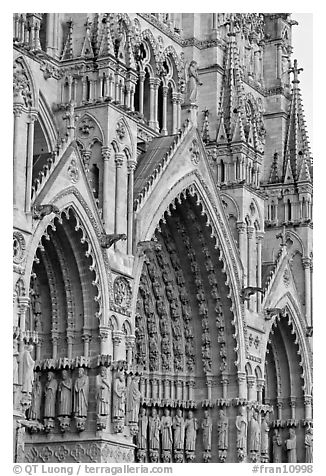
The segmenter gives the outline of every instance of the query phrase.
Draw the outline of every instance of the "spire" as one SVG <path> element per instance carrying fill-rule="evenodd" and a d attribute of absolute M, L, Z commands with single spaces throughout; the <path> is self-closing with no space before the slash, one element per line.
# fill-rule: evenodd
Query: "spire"
<path fill-rule="evenodd" d="M 137 69 L 135 60 L 133 52 L 132 44 L 132 40 L 131 36 L 128 31 L 126 38 L 126 65 L 130 68 L 134 69 L 135 70 Z"/>
<path fill-rule="evenodd" d="M 286 178 L 286 170 L 290 165 L 294 181 L 297 181 L 302 170 L 303 162 L 304 160 L 308 168 L 309 176 L 311 177 L 310 169 L 312 165 L 308 138 L 302 101 L 301 92 L 299 86 L 299 73 L 304 70 L 297 67 L 297 60 L 294 60 L 293 67 L 289 70 L 293 75 L 292 85 L 293 83 L 286 135 L 284 161 L 284 181 Z"/>
<path fill-rule="evenodd" d="M 72 42 L 73 24 L 72 18 L 69 18 L 71 19 L 67 22 L 68 28 L 68 33 L 66 41 L 64 47 L 62 55 L 61 60 L 65 60 L 72 59 L 73 57 L 73 46 Z"/>
<path fill-rule="evenodd" d="M 86 28 L 86 32 L 84 41 L 80 56 L 83 57 L 94 57 L 94 54 L 91 42 L 90 28 L 92 23 L 91 22 L 89 18 L 87 16 L 87 20 L 85 24 Z"/>
<path fill-rule="evenodd" d="M 269 180 L 269 183 L 279 183 L 278 168 L 278 154 L 276 151 L 274 154 Z"/>
<path fill-rule="evenodd" d="M 227 144 L 227 134 L 225 128 L 224 121 L 224 117 L 222 114 L 221 117 L 217 134 L 216 139 L 217 144 Z"/>
<path fill-rule="evenodd" d="M 114 55 L 114 48 L 110 30 L 109 25 L 108 18 L 104 17 L 102 21 L 103 25 L 102 31 L 103 29 L 103 31 L 99 49 L 99 55 L 100 57 L 104 57 L 110 55 Z"/>
<path fill-rule="evenodd" d="M 223 125 L 229 139 L 234 140 L 245 140 L 245 136 L 241 132 L 244 131 L 244 119 L 245 115 L 244 104 L 244 87 L 242 81 L 238 47 L 236 41 L 236 35 L 234 18 L 234 14 L 230 14 L 230 18 L 226 23 L 229 27 L 228 37 L 225 55 L 224 68 L 224 75 L 221 95 L 219 107 L 219 114 L 222 119 L 223 116 Z"/>

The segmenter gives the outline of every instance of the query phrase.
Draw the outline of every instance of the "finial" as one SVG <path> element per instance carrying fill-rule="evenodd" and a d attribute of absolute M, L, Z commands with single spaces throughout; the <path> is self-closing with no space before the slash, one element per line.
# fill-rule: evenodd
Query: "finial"
<path fill-rule="evenodd" d="M 299 84 L 300 82 L 298 78 L 298 76 L 303 70 L 303 68 L 298 68 L 297 65 L 297 61 L 295 58 L 293 67 L 289 69 L 289 72 L 294 74 L 294 78 L 292 82 L 292 83 L 296 83 Z"/>

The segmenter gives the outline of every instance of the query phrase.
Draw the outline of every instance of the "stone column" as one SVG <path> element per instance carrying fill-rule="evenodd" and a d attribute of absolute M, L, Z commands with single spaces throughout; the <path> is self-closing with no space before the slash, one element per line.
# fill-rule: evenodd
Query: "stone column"
<path fill-rule="evenodd" d="M 181 97 L 180 93 L 178 93 L 177 104 L 177 127 L 176 134 L 178 131 L 181 127 Z"/>
<path fill-rule="evenodd" d="M 296 397 L 290 397 L 289 406 L 290 404 L 291 412 L 291 419 L 294 420 L 296 419 Z"/>
<path fill-rule="evenodd" d="M 222 375 L 221 384 L 222 382 L 222 397 L 223 399 L 227 399 L 227 390 L 229 382 L 229 380 L 226 375 Z"/>
<path fill-rule="evenodd" d="M 120 331 L 114 331 L 112 332 L 113 350 L 113 360 L 116 361 L 121 360 L 125 360 L 121 358 L 120 345 L 122 341 L 123 333 Z"/>
<path fill-rule="evenodd" d="M 89 356 L 89 346 L 91 339 L 91 335 L 88 330 L 86 331 L 85 329 L 83 336 L 82 334 L 82 339 L 84 343 L 84 356 L 87 357 Z"/>
<path fill-rule="evenodd" d="M 163 115 L 162 113 L 163 118 L 162 123 L 162 127 L 161 134 L 163 135 L 167 135 L 168 131 L 167 130 L 167 102 L 168 88 L 167 86 L 163 86 Z"/>
<path fill-rule="evenodd" d="M 112 223 L 110 223 L 110 212 L 115 203 L 112 203 L 114 196 L 112 196 L 110 184 L 110 176 L 109 161 L 111 152 L 109 147 L 102 147 L 101 154 L 102 152 L 103 166 L 103 219 L 105 232 L 109 233 L 111 227 L 111 231 L 113 231 Z"/>
<path fill-rule="evenodd" d="M 99 92 L 98 97 L 102 102 L 104 98 L 103 91 L 103 82 L 105 85 L 103 75 L 99 75 Z"/>
<path fill-rule="evenodd" d="M 158 380 L 157 378 L 153 378 L 151 382 L 152 384 L 152 396 L 151 394 L 152 399 L 157 399 L 158 395 L 157 396 L 158 390 Z"/>
<path fill-rule="evenodd" d="M 52 357 L 53 359 L 57 359 L 58 349 L 58 343 L 59 335 L 57 332 L 53 331 L 51 332 L 52 348 Z"/>
<path fill-rule="evenodd" d="M 135 110 L 135 106 L 134 102 L 135 102 L 134 98 L 135 92 L 135 86 L 133 82 L 130 87 L 130 108 L 133 113 Z"/>
<path fill-rule="evenodd" d="M 237 229 L 239 236 L 239 245 L 240 257 L 243 265 L 244 273 L 244 281 L 248 286 L 247 265 L 247 249 L 246 224 L 242 222 L 237 222 Z"/>
<path fill-rule="evenodd" d="M 19 181 L 18 179 L 20 170 L 19 163 L 19 153 L 20 143 L 19 138 L 21 131 L 22 120 L 22 116 L 23 104 L 14 104 L 13 113 L 14 111 L 14 120 L 13 143 L 13 163 L 14 167 L 13 174 L 13 203 L 15 207 L 17 204 L 17 195 L 19 195 Z"/>
<path fill-rule="evenodd" d="M 100 349 L 100 353 L 101 355 L 105 355 L 109 354 L 109 328 L 106 326 L 99 326 Z"/>
<path fill-rule="evenodd" d="M 175 134 L 176 134 L 178 129 L 177 118 L 178 114 L 177 109 L 177 97 L 176 93 L 173 93 L 172 96 L 172 108 L 173 116 L 172 129 L 172 133 Z"/>
<path fill-rule="evenodd" d="M 47 13 L 46 35 L 46 50 L 47 54 L 52 55 L 53 52 L 55 48 L 54 43 L 54 13 Z"/>
<path fill-rule="evenodd" d="M 212 399 L 212 381 L 211 377 L 206 377 L 207 393 L 207 399 L 210 400 Z"/>
<path fill-rule="evenodd" d="M 311 327 L 312 324 L 311 319 L 311 275 L 310 268 L 311 262 L 310 258 L 307 257 L 302 259 L 303 269 L 304 267 L 305 283 L 305 303 L 306 317 L 307 327 Z"/>
<path fill-rule="evenodd" d="M 254 238 L 254 234 L 255 228 L 250 226 L 247 227 L 248 245 L 248 286 L 256 286 L 256 242 Z M 250 296 L 249 307 L 250 310 L 255 310 L 256 306 L 256 295 L 252 295 L 254 296 Z"/>
<path fill-rule="evenodd" d="M 130 83 L 129 85 L 127 82 L 126 87 L 125 104 L 126 108 L 130 109 L 130 100 L 131 96 L 130 94 L 131 90 Z"/>
<path fill-rule="evenodd" d="M 276 403 L 277 409 L 277 418 L 278 420 L 282 420 L 282 413 L 283 403 L 280 398 L 281 397 L 277 397 L 277 405 Z"/>
<path fill-rule="evenodd" d="M 257 399 L 259 404 L 262 404 L 262 391 L 264 387 L 265 383 L 265 380 L 263 379 L 257 379 L 256 388 L 257 386 Z"/>
<path fill-rule="evenodd" d="M 244 372 L 238 372 L 237 374 L 239 393 L 238 391 L 239 398 L 246 399 L 247 397 L 247 392 L 246 377 L 246 373 Z"/>
<path fill-rule="evenodd" d="M 135 336 L 131 335 L 129 335 L 125 337 L 126 347 L 127 352 L 126 353 L 126 358 L 128 366 L 131 366 L 132 364 L 133 351 L 135 344 Z"/>
<path fill-rule="evenodd" d="M 116 171 L 115 194 L 115 233 L 122 233 L 123 221 L 123 207 L 125 199 L 126 198 L 122 196 L 122 192 L 124 188 L 122 185 L 123 175 L 122 167 L 124 158 L 125 157 L 123 153 L 116 153 L 115 156 Z"/>
<path fill-rule="evenodd" d="M 248 401 L 252 402 L 257 400 L 256 385 L 256 379 L 254 376 L 250 375 L 248 376 L 247 377 L 248 396 Z"/>
<path fill-rule="evenodd" d="M 261 287 L 262 285 L 262 245 L 264 234 L 263 232 L 256 232 L 257 254 L 257 287 Z M 262 296 L 259 292 L 257 295 L 257 312 L 261 312 L 261 304 Z"/>
<path fill-rule="evenodd" d="M 139 103 L 138 107 L 139 109 L 139 113 L 143 115 L 144 97 L 144 88 L 145 72 L 143 71 L 142 70 L 139 74 Z"/>
<path fill-rule="evenodd" d="M 175 383 L 176 387 L 176 397 L 174 397 L 178 400 L 181 400 L 182 398 L 182 382 L 179 378 Z"/>
<path fill-rule="evenodd" d="M 160 82 L 161 81 L 157 78 L 155 78 L 154 81 L 154 127 L 155 131 L 159 132 L 158 111 L 158 90 Z"/>
<path fill-rule="evenodd" d="M 25 202 L 25 212 L 29 213 L 31 210 L 31 196 L 32 180 L 33 158 L 33 154 L 34 132 L 34 123 L 37 118 L 37 113 L 31 112 L 29 116 L 28 131 L 27 152 L 26 175 L 26 179 Z"/>
<path fill-rule="evenodd" d="M 190 400 L 194 400 L 194 396 L 193 391 L 195 385 L 195 381 L 193 380 L 191 380 L 187 382 L 188 388 L 188 399 Z"/>
<path fill-rule="evenodd" d="M 312 418 L 312 396 L 310 395 L 305 395 L 304 398 L 305 419 L 306 420 L 311 420 Z"/>
<path fill-rule="evenodd" d="M 68 355 L 68 359 L 72 359 L 73 355 L 72 351 L 73 349 L 73 345 L 74 335 L 69 332 L 69 330 L 67 330 L 67 336 L 66 336 L 68 347 L 68 352 L 67 350 Z"/>
<path fill-rule="evenodd" d="M 277 45 L 277 79 L 280 79 L 281 81 L 282 75 L 282 45 L 281 43 Z"/>
<path fill-rule="evenodd" d="M 29 308 L 30 302 L 30 298 L 26 296 L 21 296 L 18 298 L 19 316 L 19 327 L 22 332 L 26 331 L 25 330 L 26 324 L 25 326 L 26 320 L 26 314 Z"/>
<path fill-rule="evenodd" d="M 127 165 L 128 173 L 128 182 L 127 213 L 127 254 L 131 255 L 132 253 L 133 227 L 133 206 L 134 184 L 134 171 L 137 165 L 136 161 L 129 160 Z"/>

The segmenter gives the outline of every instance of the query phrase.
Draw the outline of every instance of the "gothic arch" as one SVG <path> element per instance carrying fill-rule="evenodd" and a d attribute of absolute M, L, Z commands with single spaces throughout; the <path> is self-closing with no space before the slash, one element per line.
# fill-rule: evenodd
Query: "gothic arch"
<path fill-rule="evenodd" d="M 302 376 L 304 384 L 303 391 L 311 396 L 312 386 L 312 374 L 311 370 L 312 366 L 311 352 L 309 348 L 309 345 L 305 336 L 305 324 L 301 313 L 299 304 L 295 300 L 293 296 L 288 292 L 277 301 L 269 306 L 285 310 L 282 314 L 287 314 L 289 317 L 288 321 L 292 329 L 291 333 L 295 336 L 295 343 L 297 343 L 299 348 L 299 354 L 301 358 L 300 365 L 302 369 Z M 271 322 L 269 329 L 266 329 L 266 335 L 268 336 L 275 325 L 277 325 L 275 317 Z M 267 339 L 264 353 L 266 353 Z"/>
<path fill-rule="evenodd" d="M 102 226 L 96 217 L 94 216 L 78 190 L 71 186 L 70 188 L 59 193 L 50 201 L 60 209 L 60 214 L 67 213 L 72 210 L 76 220 L 75 230 L 81 230 L 82 236 L 81 243 L 87 243 L 88 247 L 87 254 L 92 261 L 90 265 L 91 270 L 95 272 L 95 278 L 92 284 L 96 286 L 97 292 L 95 300 L 98 304 L 99 308 L 97 316 L 101 325 L 105 325 L 104 318 L 102 314 L 103 307 L 109 307 L 109 303 L 111 299 L 111 294 L 108 295 L 107 289 L 112 290 L 112 280 L 109 265 L 106 254 L 102 249 L 99 242 L 102 234 Z M 32 271 L 33 261 L 36 251 L 40 244 L 43 236 L 47 234 L 48 227 L 54 227 L 55 216 L 51 214 L 44 217 L 36 226 L 30 246 L 30 251 L 26 265 L 26 276 L 30 276 Z"/>
<path fill-rule="evenodd" d="M 99 131 L 95 131 L 94 135 L 91 136 L 91 142 L 93 142 L 96 140 L 102 145 L 104 145 L 105 139 L 105 135 L 101 125 L 100 124 L 96 117 L 89 113 L 90 112 L 85 112 L 79 119 L 76 125 L 76 129 L 78 130 L 78 128 L 84 119 L 85 120 L 87 117 L 91 121 L 95 123 L 95 124 Z M 79 140 L 81 141 L 84 139 L 79 136 Z M 78 137 L 78 132 L 77 135 Z"/>
<path fill-rule="evenodd" d="M 218 211 L 219 201 L 208 193 L 198 171 L 193 171 L 183 177 L 171 187 L 162 202 L 156 204 L 151 201 L 151 205 L 155 211 L 154 215 L 148 214 L 144 219 L 144 225 L 142 230 L 138 229 L 137 241 L 148 241 L 152 239 L 159 224 L 160 220 L 164 218 L 165 213 L 169 214 L 169 210 L 173 203 L 180 202 L 181 197 L 188 190 L 202 207 L 202 213 L 206 218 L 206 226 L 210 227 L 211 231 L 211 236 L 215 242 L 215 248 L 219 248 L 224 271 L 226 272 L 227 278 L 226 284 L 230 287 L 230 294 L 232 302 L 232 309 L 234 318 L 235 332 L 237 359 L 236 363 L 238 370 L 244 371 L 245 359 L 245 343 L 246 325 L 243 313 L 243 307 L 240 301 L 239 295 L 241 286 L 242 266 L 236 255 L 234 240 L 228 236 L 228 229 L 222 217 L 222 210 Z M 138 257 L 135 258 L 134 273 L 135 278 L 134 285 L 134 289 L 138 290 L 140 275 L 143 264 L 143 258 Z M 137 296 L 134 293 L 133 299 L 134 309 L 136 306 L 136 300 Z M 159 195 L 156 190 L 155 197 Z"/>

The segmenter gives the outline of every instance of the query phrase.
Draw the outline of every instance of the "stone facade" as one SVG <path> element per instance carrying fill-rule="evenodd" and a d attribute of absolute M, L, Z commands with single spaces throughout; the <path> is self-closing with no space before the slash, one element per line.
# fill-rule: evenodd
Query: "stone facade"
<path fill-rule="evenodd" d="M 17 462 L 225 462 L 312 461 L 312 166 L 299 83 L 300 68 L 292 58 L 291 33 L 295 23 L 289 14 L 97 14 L 30 13 L 13 15 L 14 49 L 14 141 L 13 322 L 14 451 Z"/>

